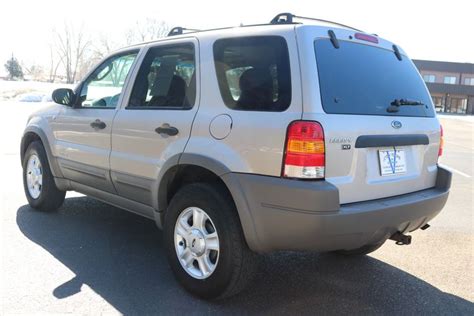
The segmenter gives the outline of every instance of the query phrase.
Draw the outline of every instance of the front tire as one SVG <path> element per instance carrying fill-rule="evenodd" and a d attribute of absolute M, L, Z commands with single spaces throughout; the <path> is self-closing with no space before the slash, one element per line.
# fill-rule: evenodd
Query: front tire
<path fill-rule="evenodd" d="M 28 146 L 23 159 L 23 182 L 25 194 L 30 206 L 37 210 L 47 212 L 57 210 L 62 204 L 65 198 L 65 192 L 61 191 L 57 188 L 52 174 L 50 168 L 45 150 L 41 142 L 35 141 Z"/>
<path fill-rule="evenodd" d="M 219 186 L 205 183 L 197 183 L 187 185 L 179 190 L 172 199 L 165 216 L 164 227 L 164 240 L 170 266 L 179 283 L 187 290 L 200 298 L 209 299 L 228 297 L 240 292 L 252 278 L 255 268 L 255 254 L 250 251 L 245 241 L 235 206 L 228 193 Z"/>

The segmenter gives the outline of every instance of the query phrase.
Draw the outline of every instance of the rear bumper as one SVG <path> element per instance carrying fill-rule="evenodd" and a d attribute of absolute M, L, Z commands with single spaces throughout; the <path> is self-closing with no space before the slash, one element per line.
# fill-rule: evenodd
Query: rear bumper
<path fill-rule="evenodd" d="M 252 250 L 259 252 L 266 252 L 278 250 L 303 250 L 326 251 L 345 249 L 353 249 L 388 238 L 397 231 L 408 232 L 418 229 L 437 215 L 444 206 L 448 197 L 451 180 L 451 172 L 438 166 L 436 186 L 429 189 L 393 197 L 355 203 L 339 205 L 338 189 L 327 181 L 297 181 L 271 177 L 233 173 L 224 175 L 223 179 L 230 188 L 238 209 L 247 243 Z"/>

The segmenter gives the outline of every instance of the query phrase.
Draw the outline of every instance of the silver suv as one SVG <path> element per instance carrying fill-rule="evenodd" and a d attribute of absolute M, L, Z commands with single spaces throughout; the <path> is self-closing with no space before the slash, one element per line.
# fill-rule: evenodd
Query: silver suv
<path fill-rule="evenodd" d="M 447 200 L 452 174 L 437 164 L 442 151 L 442 130 L 426 87 L 412 62 L 400 47 L 377 36 L 335 23 L 305 25 L 294 21 L 297 17 L 287 13 L 279 15 L 268 24 L 194 32 L 175 27 L 167 38 L 122 49 L 105 58 L 75 89 L 58 89 L 52 94 L 56 104 L 37 112 L 29 118 L 21 144 L 25 193 L 31 206 L 42 211 L 52 211 L 60 207 L 68 190 L 74 190 L 154 220 L 164 233 L 164 242 L 172 271 L 185 289 L 205 299 L 232 295 L 243 288 L 255 269 L 256 253 L 286 250 L 334 251 L 347 255 L 367 254 L 377 249 L 389 238 L 402 245 L 411 243 L 408 232 L 429 227 L 428 222 L 439 213 Z"/>

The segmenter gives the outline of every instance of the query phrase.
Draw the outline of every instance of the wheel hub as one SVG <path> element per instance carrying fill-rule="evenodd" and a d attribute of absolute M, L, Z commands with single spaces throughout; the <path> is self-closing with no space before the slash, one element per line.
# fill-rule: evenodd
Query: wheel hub
<path fill-rule="evenodd" d="M 206 248 L 206 244 L 203 233 L 198 229 L 193 229 L 189 235 L 187 242 L 192 253 L 196 256 L 200 256 L 205 253 Z"/>
<path fill-rule="evenodd" d="M 26 174 L 26 180 L 28 191 L 31 197 L 37 199 L 40 195 L 42 188 L 42 166 L 38 156 L 36 154 L 32 154 L 29 158 L 27 163 Z"/>
<path fill-rule="evenodd" d="M 217 266 L 219 258 L 220 248 L 218 235 L 213 222 L 207 213 L 203 210 L 197 207 L 189 207 L 181 212 L 177 219 L 174 232 L 174 238 L 176 254 L 181 265 L 188 274 L 197 279 L 206 279 L 214 272 Z"/>

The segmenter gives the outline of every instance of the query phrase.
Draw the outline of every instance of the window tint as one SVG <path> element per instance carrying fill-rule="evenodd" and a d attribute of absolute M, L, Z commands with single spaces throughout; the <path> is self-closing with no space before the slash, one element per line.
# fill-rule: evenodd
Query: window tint
<path fill-rule="evenodd" d="M 282 37 L 272 36 L 263 37 L 252 37 L 225 39 L 217 40 L 214 44 L 214 55 L 216 71 L 220 91 L 225 104 L 231 109 L 257 111 L 284 111 L 289 107 L 291 100 L 291 80 L 287 43 Z"/>
<path fill-rule="evenodd" d="M 139 70 L 132 92 L 128 108 L 166 108 L 189 109 L 194 105 L 196 92 L 195 61 L 194 46 L 191 44 L 182 44 L 176 45 L 150 48 Z"/>
<path fill-rule="evenodd" d="M 129 52 L 125 54 L 111 57 L 96 69 L 86 80 L 82 86 L 81 89 L 79 101 L 80 105 L 85 108 L 115 108 L 117 104 L 127 76 L 137 55 L 137 51 L 132 53 Z"/>
<path fill-rule="evenodd" d="M 317 63 L 322 104 L 326 113 L 345 114 L 378 115 L 410 116 L 433 117 L 434 113 L 431 98 L 417 70 L 407 57 L 403 55 L 401 61 L 397 59 L 393 51 L 367 45 L 345 41 L 340 41 L 340 48 L 336 50 L 329 39 L 317 39 L 314 44 Z M 395 99 L 405 99 L 419 101 L 426 105 L 410 106 L 400 106 L 397 113 L 387 113 L 387 109 Z"/>

